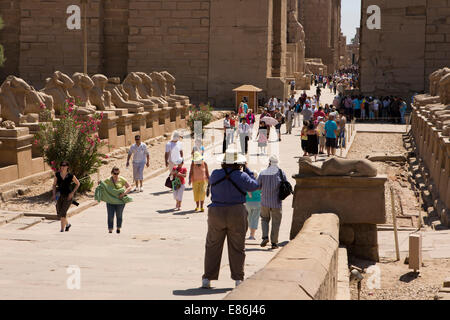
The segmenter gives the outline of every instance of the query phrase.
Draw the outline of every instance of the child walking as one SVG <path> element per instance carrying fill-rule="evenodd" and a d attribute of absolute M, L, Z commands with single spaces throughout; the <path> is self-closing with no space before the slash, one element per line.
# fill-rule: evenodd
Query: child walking
<path fill-rule="evenodd" d="M 266 125 L 264 121 L 263 120 L 260 124 L 257 136 L 256 138 L 258 142 L 258 146 L 260 149 L 258 155 L 260 154 L 265 155 L 266 153 L 266 149 L 268 141 L 268 130 Z"/>
<path fill-rule="evenodd" d="M 179 159 L 175 164 L 178 166 L 173 167 L 171 174 L 172 178 L 173 194 L 174 198 L 176 201 L 176 206 L 175 211 L 180 211 L 181 209 L 181 205 L 185 188 L 185 179 L 187 175 L 187 169 L 182 165 L 184 165 L 184 161 L 183 159 Z"/>
<path fill-rule="evenodd" d="M 304 157 L 308 156 L 307 148 L 308 144 L 308 136 L 307 134 L 309 123 L 310 122 L 305 120 L 303 123 L 303 127 L 301 131 L 301 145 L 302 149 L 304 152 Z"/>
<path fill-rule="evenodd" d="M 253 192 L 248 192 L 246 198 L 246 206 L 248 213 L 248 223 L 250 231 L 250 237 L 246 240 L 256 240 L 256 232 L 258 228 L 259 221 L 261 209 L 261 190 L 257 190 Z M 257 175 L 254 171 L 254 178 L 257 179 Z"/>

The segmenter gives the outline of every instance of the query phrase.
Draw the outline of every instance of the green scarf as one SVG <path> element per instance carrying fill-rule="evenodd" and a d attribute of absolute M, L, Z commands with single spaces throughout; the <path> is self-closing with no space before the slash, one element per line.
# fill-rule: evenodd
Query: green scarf
<path fill-rule="evenodd" d="M 96 201 L 100 202 L 102 201 L 111 204 L 119 205 L 121 204 L 125 204 L 133 201 L 133 199 L 127 195 L 126 195 L 121 199 L 120 200 L 119 195 L 125 192 L 125 188 L 117 189 L 107 184 L 103 181 L 101 181 L 95 191 L 95 197 L 94 197 Z"/>

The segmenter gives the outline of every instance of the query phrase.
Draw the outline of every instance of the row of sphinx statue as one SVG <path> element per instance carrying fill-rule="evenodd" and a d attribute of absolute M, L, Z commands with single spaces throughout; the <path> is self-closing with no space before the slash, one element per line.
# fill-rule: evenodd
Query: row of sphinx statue
<path fill-rule="evenodd" d="M 131 113 L 135 113 L 141 110 L 154 110 L 158 108 L 172 107 L 178 104 L 189 105 L 189 97 L 176 95 L 175 78 L 167 71 L 147 73 L 141 72 L 130 72 L 122 83 L 118 77 L 109 78 L 101 74 L 96 74 L 91 77 L 82 73 L 74 73 L 72 78 L 57 70 L 52 76 L 46 79 L 45 87 L 41 90 L 36 90 L 22 79 L 14 76 L 8 76 L 0 88 L 0 120 L 11 122 L 16 124 L 39 121 L 36 117 L 41 113 L 43 105 L 54 114 L 59 115 L 68 99 L 75 99 L 79 107 L 77 112 L 81 115 L 87 115 L 98 111 L 113 110 L 117 108 L 126 109 Z"/>
<path fill-rule="evenodd" d="M 415 97 L 415 101 L 414 103 L 417 108 L 419 114 L 423 116 L 439 130 L 441 130 L 444 136 L 450 136 L 450 68 L 443 68 L 434 72 L 429 76 L 430 88 L 429 94 L 419 95 Z"/>

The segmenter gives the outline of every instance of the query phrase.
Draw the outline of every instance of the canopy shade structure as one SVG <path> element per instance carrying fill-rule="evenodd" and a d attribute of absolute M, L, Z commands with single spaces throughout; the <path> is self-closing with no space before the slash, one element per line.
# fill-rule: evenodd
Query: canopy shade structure
<path fill-rule="evenodd" d="M 240 103 L 242 102 L 244 98 L 246 99 L 249 109 L 251 109 L 256 115 L 258 111 L 258 104 L 257 95 L 258 93 L 263 91 L 263 90 L 259 88 L 252 85 L 243 85 L 239 87 L 232 90 L 236 93 L 236 111 L 238 111 Z"/>

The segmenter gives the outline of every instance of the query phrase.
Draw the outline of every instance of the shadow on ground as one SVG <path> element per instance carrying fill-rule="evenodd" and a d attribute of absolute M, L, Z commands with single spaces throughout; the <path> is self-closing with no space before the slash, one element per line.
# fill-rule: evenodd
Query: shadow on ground
<path fill-rule="evenodd" d="M 198 288 L 191 288 L 193 289 L 179 290 L 173 290 L 173 295 L 180 296 L 197 296 L 204 295 L 223 294 L 233 290 L 232 288 L 227 288 L 213 289 L 215 288 L 210 289 Z"/>

